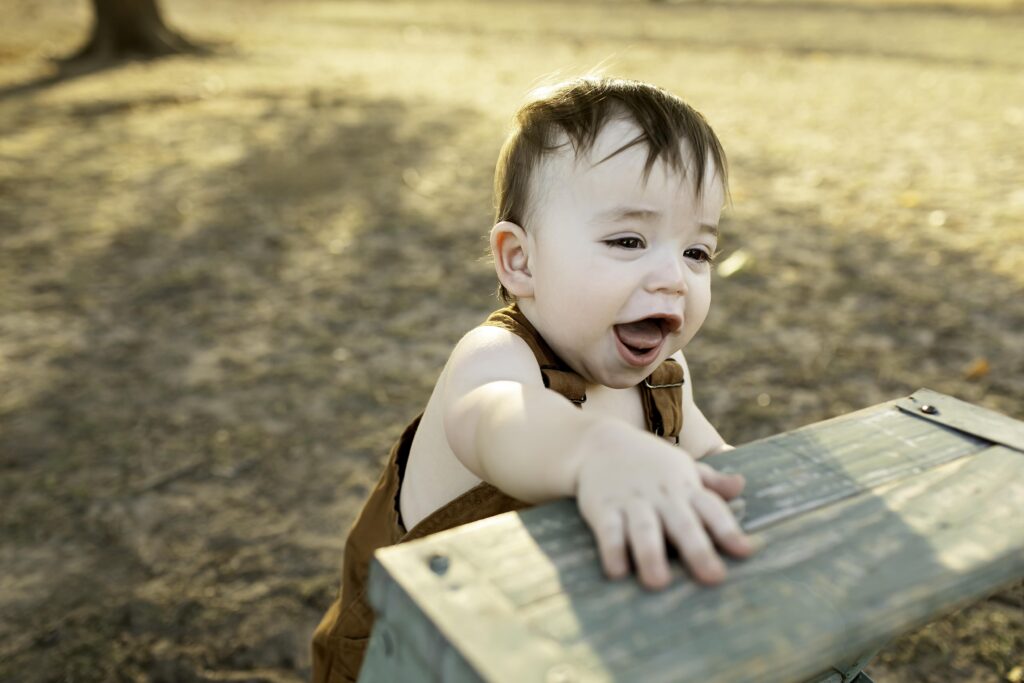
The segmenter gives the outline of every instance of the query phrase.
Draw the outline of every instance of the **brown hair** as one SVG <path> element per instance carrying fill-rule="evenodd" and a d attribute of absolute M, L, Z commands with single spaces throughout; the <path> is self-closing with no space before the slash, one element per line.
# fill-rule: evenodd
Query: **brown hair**
<path fill-rule="evenodd" d="M 638 144 L 647 144 L 648 152 L 644 172 L 645 179 L 659 158 L 666 160 L 677 173 L 686 174 L 679 142 L 686 139 L 691 145 L 697 171 L 695 186 L 698 198 L 703 190 L 703 173 L 709 152 L 728 197 L 727 161 L 721 143 L 702 115 L 677 97 L 658 87 L 638 81 L 600 77 L 583 77 L 540 90 L 514 116 L 512 129 L 499 154 L 494 177 L 495 222 L 511 221 L 527 229 L 530 177 L 543 157 L 563 146 L 558 140 L 562 132 L 568 137 L 577 157 L 589 151 L 604 125 L 611 119 L 625 117 L 635 122 L 643 133 L 608 157 Z M 499 283 L 498 296 L 510 304 L 515 298 Z"/>

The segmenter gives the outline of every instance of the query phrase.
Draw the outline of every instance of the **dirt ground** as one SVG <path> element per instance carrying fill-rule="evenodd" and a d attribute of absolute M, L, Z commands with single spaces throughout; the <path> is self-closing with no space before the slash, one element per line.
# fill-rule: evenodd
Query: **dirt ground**
<path fill-rule="evenodd" d="M 723 222 L 725 256 L 744 267 L 716 275 L 712 316 L 687 353 L 704 412 L 735 445 L 928 387 L 1024 418 L 1024 6 L 1016 1 L 923 3 L 705 0 L 684 3 L 163 0 L 168 20 L 190 36 L 219 44 L 215 55 L 131 63 L 55 81 L 51 58 L 72 52 L 84 39 L 90 19 L 86 0 L 5 0 L 0 31 L 0 479 L 0 679 L 7 681 L 300 681 L 309 677 L 309 636 L 336 590 L 344 536 L 398 431 L 420 410 L 453 343 L 495 306 L 493 270 L 481 257 L 491 219 L 490 176 L 508 118 L 530 86 L 604 65 L 609 73 L 653 81 L 683 96 L 710 118 L 731 157 L 734 201 Z M 879 683 L 1021 681 L 1024 676 L 1024 588 L 1018 585 L 892 642 L 868 670 Z"/>

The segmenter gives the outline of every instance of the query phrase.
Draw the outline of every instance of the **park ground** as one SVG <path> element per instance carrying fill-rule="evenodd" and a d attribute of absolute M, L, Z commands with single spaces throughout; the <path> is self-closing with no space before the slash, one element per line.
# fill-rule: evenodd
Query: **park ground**
<path fill-rule="evenodd" d="M 699 403 L 735 445 L 928 387 L 1024 418 L 1024 10 L 1019 2 L 888 3 L 869 0 L 705 0 L 680 3 L 570 2 L 163 0 L 167 20 L 193 38 L 215 45 L 213 54 L 126 63 L 55 79 L 53 60 L 85 41 L 90 10 L 86 0 L 5 0 L 0 31 L 0 677 L 5 681 L 301 681 L 309 676 L 309 635 L 336 592 L 344 536 L 398 431 L 421 409 L 452 344 L 495 306 L 493 272 L 482 256 L 491 219 L 490 174 L 509 116 L 532 85 L 594 69 L 655 82 L 685 97 L 711 120 L 730 154 L 734 198 L 723 223 L 725 268 L 715 276 L 713 313 L 688 352 Z M 893 641 L 869 669 L 879 683 L 1020 681 L 1024 676 L 1024 589 L 1019 584 Z"/>

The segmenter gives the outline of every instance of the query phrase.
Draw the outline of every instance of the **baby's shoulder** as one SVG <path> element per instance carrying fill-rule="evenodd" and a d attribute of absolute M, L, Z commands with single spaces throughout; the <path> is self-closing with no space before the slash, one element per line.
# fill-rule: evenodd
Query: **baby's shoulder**
<path fill-rule="evenodd" d="M 700 458 L 711 453 L 720 452 L 722 448 L 726 446 L 725 442 L 714 426 L 710 423 L 694 400 L 694 394 L 692 377 L 684 356 L 681 351 L 670 356 L 682 365 L 684 380 L 681 390 L 683 423 L 679 438 L 679 445 L 696 458 Z"/>
<path fill-rule="evenodd" d="M 507 329 L 495 326 L 481 325 L 467 332 L 458 342 L 450 355 L 443 374 L 446 386 L 455 391 L 468 391 L 475 387 L 489 382 L 506 380 L 532 384 L 542 382 L 538 363 L 534 354 L 525 340 Z"/>

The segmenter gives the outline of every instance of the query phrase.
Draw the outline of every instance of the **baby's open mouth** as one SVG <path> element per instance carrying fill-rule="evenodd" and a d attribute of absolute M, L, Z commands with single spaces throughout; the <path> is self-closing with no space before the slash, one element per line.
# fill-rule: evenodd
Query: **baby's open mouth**
<path fill-rule="evenodd" d="M 651 363 L 657 356 L 664 341 L 674 326 L 671 320 L 659 317 L 649 317 L 637 321 L 618 324 L 614 326 L 615 335 L 618 342 L 620 354 L 630 365 L 641 366 Z"/>

